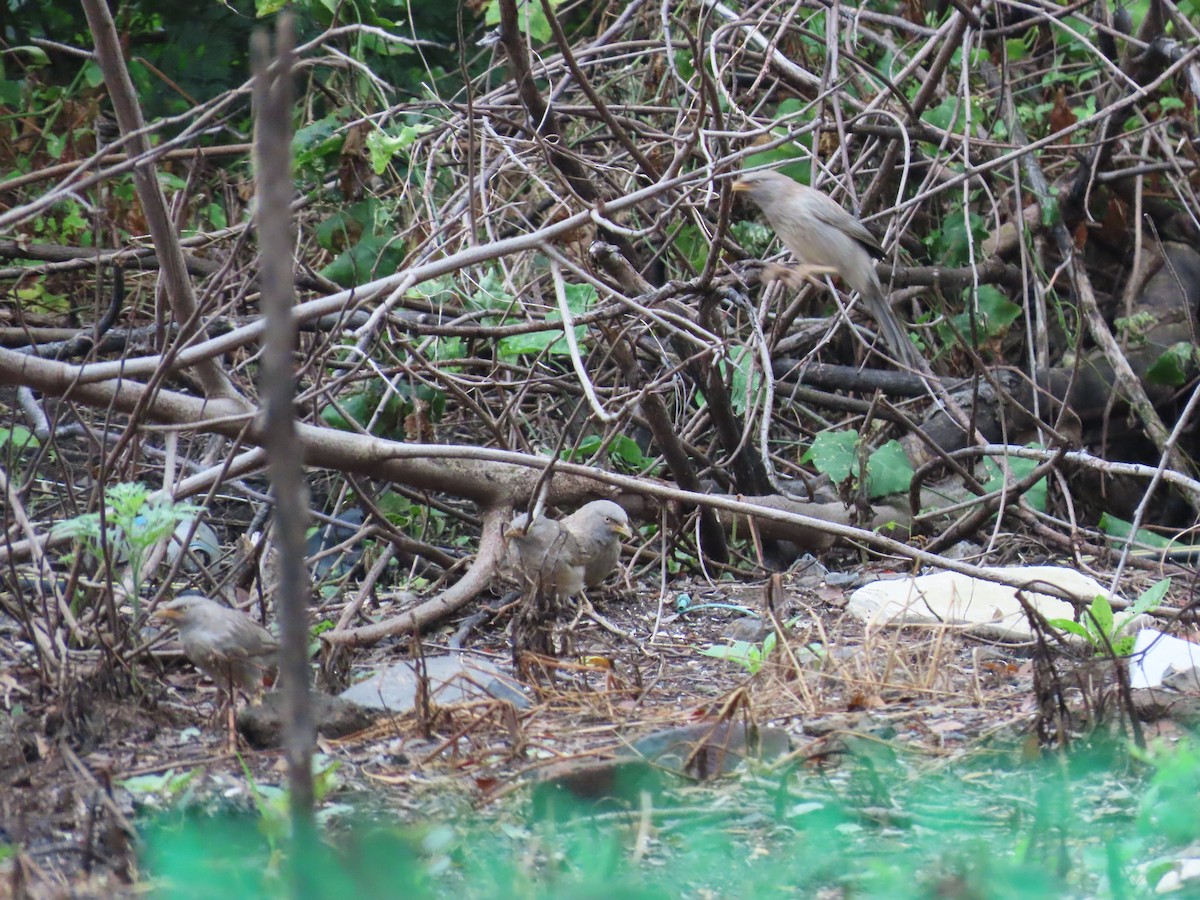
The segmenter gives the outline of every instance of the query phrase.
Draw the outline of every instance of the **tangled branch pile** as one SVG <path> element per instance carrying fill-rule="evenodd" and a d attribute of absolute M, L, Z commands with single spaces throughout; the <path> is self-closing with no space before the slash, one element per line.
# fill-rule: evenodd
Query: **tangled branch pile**
<path fill-rule="evenodd" d="M 714 568 L 763 563 L 764 541 L 826 550 L 840 537 L 919 560 L 966 537 L 992 545 L 1012 531 L 1058 552 L 1103 551 L 1100 514 L 1173 525 L 1200 506 L 1191 460 L 1197 255 L 1197 29 L 1171 0 L 1153 0 L 1135 29 L 1123 11 L 1037 2 L 888 7 L 798 3 L 581 4 L 491 0 L 450 49 L 357 23 L 334 26 L 300 46 L 303 97 L 294 148 L 300 441 L 309 467 L 344 474 L 321 487 L 331 506 L 348 491 L 369 510 L 369 527 L 411 571 L 458 580 L 447 593 L 391 622 L 362 626 L 353 603 L 330 639 L 357 644 L 444 616 L 485 587 L 499 551 L 499 525 L 542 495 L 551 506 L 609 495 L 651 526 L 636 563 L 655 573 L 684 553 Z M 121 60 L 99 53 L 108 93 L 72 98 L 60 122 L 10 116 L 6 167 L 28 173 L 0 186 L 7 292 L 0 371 L 13 421 L 41 439 L 35 451 L 7 442 L 7 559 L 39 558 L 51 522 L 98 504 L 105 480 L 159 481 L 168 494 L 263 503 L 252 476 L 264 463 L 255 385 L 261 326 L 246 149 L 247 89 L 223 92 L 129 137 L 138 98 L 119 89 Z M 755 212 L 729 190 L 739 171 L 769 164 L 828 193 L 861 218 L 887 251 L 878 272 L 929 369 L 891 372 L 873 329 L 840 292 L 764 279 L 760 262 L 780 249 Z M 78 622 L 51 602 L 34 628 L 47 655 L 106 620 L 97 609 Z M 88 117 L 112 100 L 125 137 L 106 146 Z M 461 579 L 452 534 L 480 535 L 479 554 Z M 870 530 L 891 522 L 929 539 L 922 551 Z M 161 176 L 132 203 L 127 180 L 138 165 Z M 383 76 L 392 57 L 407 61 L 404 85 Z M 913 520 L 948 497 L 976 501 Z M 1171 471 L 1168 488 L 1144 479 L 1161 463 Z M 171 193 L 157 219 L 146 190 Z M 907 488 L 913 505 L 876 501 Z M 91 214 L 87 227 L 68 228 L 70 212 Z M 1050 476 L 1049 499 L 1025 496 Z"/>

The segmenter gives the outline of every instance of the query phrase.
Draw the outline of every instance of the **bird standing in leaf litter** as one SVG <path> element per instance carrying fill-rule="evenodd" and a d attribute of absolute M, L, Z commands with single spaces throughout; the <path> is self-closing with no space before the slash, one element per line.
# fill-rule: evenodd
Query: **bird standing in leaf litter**
<path fill-rule="evenodd" d="M 184 653 L 193 664 L 212 679 L 226 696 L 228 707 L 230 745 L 237 743 L 234 716 L 235 688 L 253 696 L 262 692 L 266 675 L 274 668 L 279 644 L 271 633 L 244 613 L 221 604 L 197 592 L 187 592 L 155 609 L 154 617 L 166 620 L 177 628 Z"/>

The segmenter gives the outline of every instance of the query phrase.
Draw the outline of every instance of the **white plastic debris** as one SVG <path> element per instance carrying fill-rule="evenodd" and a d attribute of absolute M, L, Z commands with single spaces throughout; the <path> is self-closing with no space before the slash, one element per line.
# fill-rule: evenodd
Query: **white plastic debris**
<path fill-rule="evenodd" d="M 1163 875 L 1155 887 L 1155 893 L 1160 894 L 1169 893 L 1182 890 L 1186 887 L 1194 887 L 1196 881 L 1200 876 L 1200 859 L 1192 858 L 1186 858 L 1176 861 L 1174 866 Z"/>
<path fill-rule="evenodd" d="M 848 600 L 848 610 L 872 627 L 921 625 L 956 626 L 970 632 L 1005 641 L 1025 641 L 1033 638 L 1034 632 L 1017 597 L 1017 588 L 952 572 L 941 572 L 930 575 L 874 582 L 857 589 Z M 1038 587 L 1052 586 L 1088 604 L 1101 593 L 1111 600 L 1114 596 L 1094 579 L 1071 568 L 1052 566 L 1028 566 L 989 569 L 1010 580 L 1019 579 L 1030 585 L 1022 595 L 1045 619 L 1074 618 L 1074 608 L 1067 601 L 1036 591 Z"/>
<path fill-rule="evenodd" d="M 1162 686 L 1164 679 L 1173 673 L 1186 671 L 1200 666 L 1200 645 L 1168 635 L 1154 629 L 1146 628 L 1137 633 L 1130 663 L 1130 683 L 1132 688 L 1150 688 Z"/>

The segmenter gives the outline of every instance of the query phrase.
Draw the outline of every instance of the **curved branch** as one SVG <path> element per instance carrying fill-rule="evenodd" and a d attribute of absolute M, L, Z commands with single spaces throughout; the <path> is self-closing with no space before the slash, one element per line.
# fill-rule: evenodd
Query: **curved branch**
<path fill-rule="evenodd" d="M 478 553 L 463 577 L 441 594 L 398 616 L 379 622 L 351 629 L 329 631 L 322 635 L 322 640 L 334 645 L 363 646 L 375 643 L 385 638 L 421 630 L 463 607 L 485 589 L 496 571 L 503 553 L 502 525 L 510 520 L 513 511 L 511 505 L 494 505 L 483 511 L 483 527 Z"/>

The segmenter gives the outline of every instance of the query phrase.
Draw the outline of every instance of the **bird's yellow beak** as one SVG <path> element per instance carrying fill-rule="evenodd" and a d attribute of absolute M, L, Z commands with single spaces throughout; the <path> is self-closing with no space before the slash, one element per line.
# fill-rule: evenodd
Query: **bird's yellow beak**
<path fill-rule="evenodd" d="M 179 618 L 179 613 L 177 610 L 164 608 L 157 608 L 151 615 L 152 618 L 156 618 L 170 620 L 174 620 Z"/>
<path fill-rule="evenodd" d="M 633 537 L 633 533 L 628 525 L 620 523 L 614 523 L 613 532 L 618 535 L 629 540 Z"/>
<path fill-rule="evenodd" d="M 752 186 L 750 183 L 742 180 L 736 180 L 731 184 L 731 189 L 735 192 L 742 192 L 751 190 Z"/>

